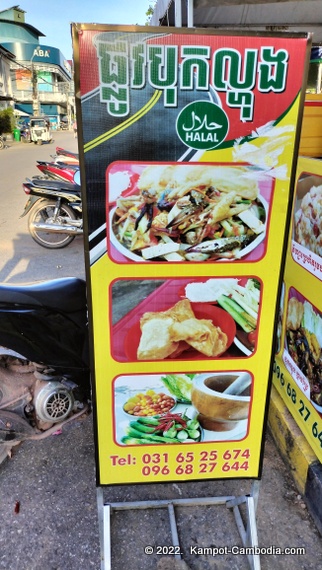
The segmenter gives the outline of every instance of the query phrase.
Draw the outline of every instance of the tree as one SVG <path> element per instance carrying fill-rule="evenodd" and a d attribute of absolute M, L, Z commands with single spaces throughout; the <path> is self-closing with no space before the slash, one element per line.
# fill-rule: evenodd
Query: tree
<path fill-rule="evenodd" d="M 149 4 L 149 6 L 146 12 L 146 15 L 148 19 L 146 23 L 147 26 L 149 23 L 149 21 L 153 14 L 157 1 L 158 0 L 153 0 L 153 2 Z"/>
<path fill-rule="evenodd" d="M 13 109 L 10 107 L 9 107 L 1 111 L 0 112 L 0 134 L 12 132 L 15 125 Z"/>

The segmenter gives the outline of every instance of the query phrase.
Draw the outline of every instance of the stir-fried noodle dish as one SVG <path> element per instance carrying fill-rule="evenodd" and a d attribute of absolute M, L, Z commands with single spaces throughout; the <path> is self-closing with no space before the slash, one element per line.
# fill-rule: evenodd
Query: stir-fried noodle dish
<path fill-rule="evenodd" d="M 265 237 L 266 212 L 263 199 L 259 194 L 258 182 L 248 168 L 243 166 L 224 166 L 177 164 L 175 165 L 149 165 L 143 169 L 132 194 L 118 197 L 112 216 L 111 230 L 118 243 L 127 250 L 147 261 L 181 261 L 232 260 L 237 259 L 258 245 Z"/>

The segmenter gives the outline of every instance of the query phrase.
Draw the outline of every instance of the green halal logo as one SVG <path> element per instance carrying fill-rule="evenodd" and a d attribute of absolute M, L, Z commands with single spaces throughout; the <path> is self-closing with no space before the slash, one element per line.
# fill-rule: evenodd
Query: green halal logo
<path fill-rule="evenodd" d="M 208 101 L 196 101 L 186 106 L 180 113 L 177 119 L 177 133 L 182 142 L 189 147 L 199 150 L 210 150 L 216 148 L 224 141 L 228 131 L 228 118 L 224 111 L 217 105 Z"/>

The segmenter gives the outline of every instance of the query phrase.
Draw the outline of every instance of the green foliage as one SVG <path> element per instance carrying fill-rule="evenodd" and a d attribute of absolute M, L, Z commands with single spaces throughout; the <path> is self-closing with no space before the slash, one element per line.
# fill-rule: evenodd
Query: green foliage
<path fill-rule="evenodd" d="M 146 25 L 150 24 L 149 23 L 149 21 L 153 14 L 157 0 L 153 0 L 153 2 L 149 4 L 149 6 L 146 12 L 146 15 L 148 19 L 146 22 Z"/>
<path fill-rule="evenodd" d="M 7 133 L 11 133 L 15 127 L 15 123 L 13 109 L 10 107 L 0 111 L 0 134 Z"/>

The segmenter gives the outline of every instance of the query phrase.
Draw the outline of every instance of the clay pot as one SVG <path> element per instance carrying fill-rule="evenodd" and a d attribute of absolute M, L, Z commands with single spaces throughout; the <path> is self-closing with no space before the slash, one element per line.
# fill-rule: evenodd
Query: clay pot
<path fill-rule="evenodd" d="M 244 420 L 248 418 L 250 403 L 250 392 L 249 387 L 243 395 L 224 394 L 224 392 L 238 377 L 241 373 L 210 373 L 208 374 L 200 374 L 194 379 L 192 388 L 191 397 L 192 402 L 199 414 L 198 419 L 204 429 L 212 431 L 224 431 L 234 429 L 239 421 Z"/>

